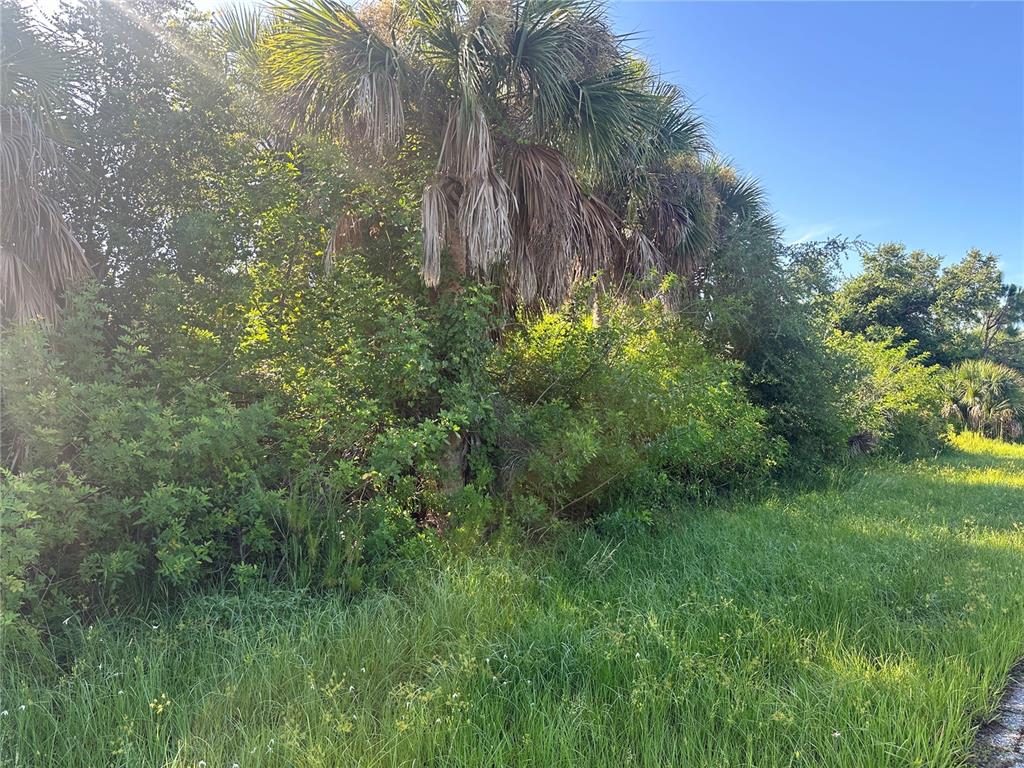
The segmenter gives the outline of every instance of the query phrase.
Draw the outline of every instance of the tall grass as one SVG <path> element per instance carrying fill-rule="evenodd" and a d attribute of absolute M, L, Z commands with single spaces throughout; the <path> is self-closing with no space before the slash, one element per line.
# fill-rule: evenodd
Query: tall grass
<path fill-rule="evenodd" d="M 908 466 L 877 465 L 849 486 L 714 510 L 682 511 L 659 534 L 620 542 L 585 532 L 556 553 L 501 553 L 455 560 L 404 579 L 401 591 L 377 593 L 351 606 L 336 598 L 279 592 L 195 597 L 183 610 L 150 620 L 80 627 L 74 664 L 60 672 L 8 653 L 2 674 L 1 763 L 12 766 L 539 766 L 954 766 L 964 763 L 978 720 L 991 710 L 1009 669 L 1024 649 L 1024 449 L 967 437 L 940 459 Z"/>

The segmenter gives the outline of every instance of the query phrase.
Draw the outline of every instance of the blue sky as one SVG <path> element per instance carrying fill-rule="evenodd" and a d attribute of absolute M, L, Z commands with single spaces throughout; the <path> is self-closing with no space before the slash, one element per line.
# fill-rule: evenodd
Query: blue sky
<path fill-rule="evenodd" d="M 709 122 L 716 146 L 739 167 L 760 179 L 791 241 L 840 234 L 862 237 L 869 242 L 899 241 L 950 258 L 958 258 L 971 246 L 999 254 L 1008 279 L 1024 283 L 1024 4 L 1016 3 L 619 2 L 610 5 L 617 31 L 637 33 L 634 44 L 670 80 L 683 88 Z"/>

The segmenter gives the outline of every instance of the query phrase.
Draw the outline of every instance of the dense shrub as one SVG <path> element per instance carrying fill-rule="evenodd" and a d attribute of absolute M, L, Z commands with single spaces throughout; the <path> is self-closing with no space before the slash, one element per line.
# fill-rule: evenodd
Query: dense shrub
<path fill-rule="evenodd" d="M 19 609 L 45 609 L 39 620 L 101 606 L 109 610 L 152 594 L 168 595 L 216 578 L 246 579 L 291 576 L 307 584 L 359 588 L 367 567 L 380 567 L 416 529 L 426 488 L 437 473 L 429 470 L 454 427 L 432 404 L 436 368 L 417 308 L 390 291 L 353 260 L 324 286 L 308 288 L 315 300 L 253 313 L 237 347 L 222 346 L 201 329 L 204 317 L 169 309 L 157 314 L 163 326 L 116 327 L 92 290 L 81 293 L 58 327 L 25 324 L 4 338 L 2 388 L 4 464 L 2 539 L 12 544 L 2 560 L 2 593 L 7 621 Z M 212 372 L 226 367 L 234 376 L 183 377 L 187 360 L 206 360 Z M 151 336 L 181 345 L 158 357 L 149 346 Z"/>
<path fill-rule="evenodd" d="M 113 607 L 125 591 L 151 587 L 172 589 L 190 586 L 233 565 L 262 560 L 274 546 L 272 522 L 280 505 L 280 465 L 272 459 L 282 434 L 271 401 L 238 404 L 202 381 L 172 389 L 161 385 L 143 330 L 124 331 L 108 351 L 101 309 L 88 293 L 81 295 L 58 332 L 27 324 L 6 337 L 2 358 L 5 464 L 18 473 L 5 477 L 3 535 L 24 543 L 16 561 L 5 562 L 4 608 L 8 616 L 22 600 L 34 605 L 43 595 L 62 610 L 89 608 L 101 603 Z"/>
<path fill-rule="evenodd" d="M 893 334 L 872 338 L 862 335 L 836 331 L 829 337 L 829 345 L 847 361 L 846 379 L 852 383 L 846 401 L 846 413 L 857 430 L 847 440 L 852 453 L 869 452 L 878 448 L 909 456 L 934 448 L 942 430 L 940 376 L 940 366 L 928 364 L 928 355 L 918 354 L 916 342 L 899 343 Z"/>
<path fill-rule="evenodd" d="M 701 294 L 691 303 L 689 313 L 708 347 L 743 363 L 743 382 L 751 400 L 767 411 L 767 423 L 772 433 L 783 438 L 788 446 L 785 465 L 779 469 L 786 474 L 805 476 L 840 457 L 851 426 L 841 405 L 848 385 L 842 363 L 825 341 L 829 326 L 827 317 L 838 259 L 849 244 L 838 240 L 784 247 L 775 228 L 762 222 L 743 222 L 730 226 L 704 278 Z"/>
<path fill-rule="evenodd" d="M 783 445 L 768 435 L 764 412 L 747 401 L 738 383 L 739 367 L 711 356 L 682 322 L 668 314 L 658 302 L 635 304 L 604 298 L 592 306 L 580 299 L 534 318 L 524 317 L 491 359 L 490 368 L 501 397 L 501 422 L 497 445 L 497 462 L 507 496 L 517 514 L 585 516 L 645 473 L 656 473 L 699 494 L 761 478 L 782 457 Z"/>

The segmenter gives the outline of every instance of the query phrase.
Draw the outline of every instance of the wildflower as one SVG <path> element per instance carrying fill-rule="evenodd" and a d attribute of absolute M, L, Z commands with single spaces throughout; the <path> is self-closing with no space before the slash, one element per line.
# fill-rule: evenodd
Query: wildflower
<path fill-rule="evenodd" d="M 26 710 L 26 706 L 27 705 L 23 704 L 18 707 L 19 711 L 24 711 Z"/>
<path fill-rule="evenodd" d="M 366 668 L 364 667 L 361 668 L 361 673 L 366 673 Z"/>
<path fill-rule="evenodd" d="M 156 715 L 161 715 L 165 710 L 169 708 L 171 704 L 171 700 L 167 697 L 166 693 L 162 693 L 160 698 L 151 700 L 149 705 L 150 709 L 154 711 Z"/>
<path fill-rule="evenodd" d="M 7 709 L 0 711 L 0 717 L 4 717 L 8 716 L 9 713 Z"/>
<path fill-rule="evenodd" d="M 839 732 L 840 731 L 832 731 L 832 738 L 834 739 L 838 739 L 840 735 Z"/>
<path fill-rule="evenodd" d="M 198 763 L 198 768 L 206 768 L 206 764 L 207 765 L 205 760 L 200 760 Z"/>
<path fill-rule="evenodd" d="M 117 693 L 119 694 L 117 695 L 124 695 L 124 691 L 123 689 L 119 689 Z"/>
<path fill-rule="evenodd" d="M 354 693 L 355 689 L 354 690 L 354 686 L 350 686 L 349 691 L 349 693 Z"/>
<path fill-rule="evenodd" d="M 64 625 L 68 625 L 73 615 L 68 617 L 61 623 Z"/>
<path fill-rule="evenodd" d="M 456 692 L 452 694 L 452 699 L 457 699 L 459 696 L 460 695 Z"/>
<path fill-rule="evenodd" d="M 159 627 L 159 625 L 151 625 L 151 626 L 153 630 L 157 630 Z"/>

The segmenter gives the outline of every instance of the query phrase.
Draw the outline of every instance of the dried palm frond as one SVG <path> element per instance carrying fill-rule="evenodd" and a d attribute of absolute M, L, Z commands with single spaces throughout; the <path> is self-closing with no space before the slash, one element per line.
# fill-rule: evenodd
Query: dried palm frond
<path fill-rule="evenodd" d="M 639 279 L 644 280 L 659 269 L 664 260 L 663 256 L 653 241 L 640 231 L 632 230 L 627 233 L 626 239 L 625 260 L 623 267 L 623 274 L 633 276 Z"/>
<path fill-rule="evenodd" d="M 983 426 L 985 422 L 985 410 L 981 404 L 973 404 L 967 410 L 967 422 L 972 430 L 979 431 Z"/>
<path fill-rule="evenodd" d="M 869 431 L 862 431 L 855 434 L 848 439 L 848 450 L 851 456 L 857 456 L 869 454 L 876 450 L 879 444 L 879 439 L 877 435 Z"/>
<path fill-rule="evenodd" d="M 493 156 L 490 132 L 486 116 L 482 109 L 462 101 L 450 108 L 439 160 L 439 169 L 455 178 L 464 179 L 489 173 L 493 165 Z"/>
<path fill-rule="evenodd" d="M 1013 440 L 1019 440 L 1024 432 L 1024 426 L 1019 419 L 1014 418 L 1009 420 L 1004 426 L 1003 431 L 1003 435 L 1004 439 Z"/>
<path fill-rule="evenodd" d="M 440 284 L 442 251 L 448 239 L 450 226 L 457 204 L 458 195 L 453 193 L 452 185 L 458 183 L 446 177 L 437 177 L 425 186 L 424 190 L 421 213 L 423 248 L 422 276 L 426 285 L 432 289 Z"/>
<path fill-rule="evenodd" d="M 374 147 L 378 154 L 383 154 L 386 147 L 399 145 L 403 134 L 405 121 L 401 94 L 398 81 L 389 73 L 377 71 L 362 73 L 354 92 L 354 114 L 364 127 L 364 138 Z"/>
<path fill-rule="evenodd" d="M 439 182 L 431 182 L 424 188 L 421 211 L 422 240 L 423 244 L 422 277 L 427 287 L 434 288 L 439 285 L 441 272 L 441 255 L 447 231 L 448 213 L 446 209 L 443 193 Z"/>
<path fill-rule="evenodd" d="M 582 239 L 578 264 L 579 277 L 584 277 L 611 269 L 624 258 L 625 242 L 621 232 L 621 223 L 615 212 L 601 200 L 591 195 L 585 195 L 583 199 L 582 212 Z"/>
<path fill-rule="evenodd" d="M 557 150 L 542 145 L 511 145 L 505 154 L 504 167 L 513 202 L 511 276 L 525 302 L 529 303 L 538 298 L 558 304 L 567 294 L 573 280 L 578 277 L 577 259 L 583 240 L 583 195 L 567 161 Z"/>
<path fill-rule="evenodd" d="M 510 220 L 510 197 L 508 184 L 493 170 L 485 174 L 475 174 L 466 180 L 459 204 L 458 217 L 459 228 L 466 238 L 468 265 L 478 276 L 487 273 L 490 268 L 509 253 L 511 241 Z"/>
<path fill-rule="evenodd" d="M 40 316 L 51 320 L 56 315 L 60 298 L 77 279 L 90 271 L 84 252 L 65 221 L 59 205 L 43 188 L 43 179 L 57 170 L 60 154 L 56 145 L 35 123 L 27 112 L 16 107 L 1 107 L 0 112 L 0 275 L 0 312 L 6 317 L 21 321 Z"/>
<path fill-rule="evenodd" d="M 336 254 L 344 249 L 356 246 L 362 243 L 364 237 L 360 219 L 350 212 L 346 211 L 340 215 L 324 250 L 324 270 L 328 275 L 333 271 Z"/>

